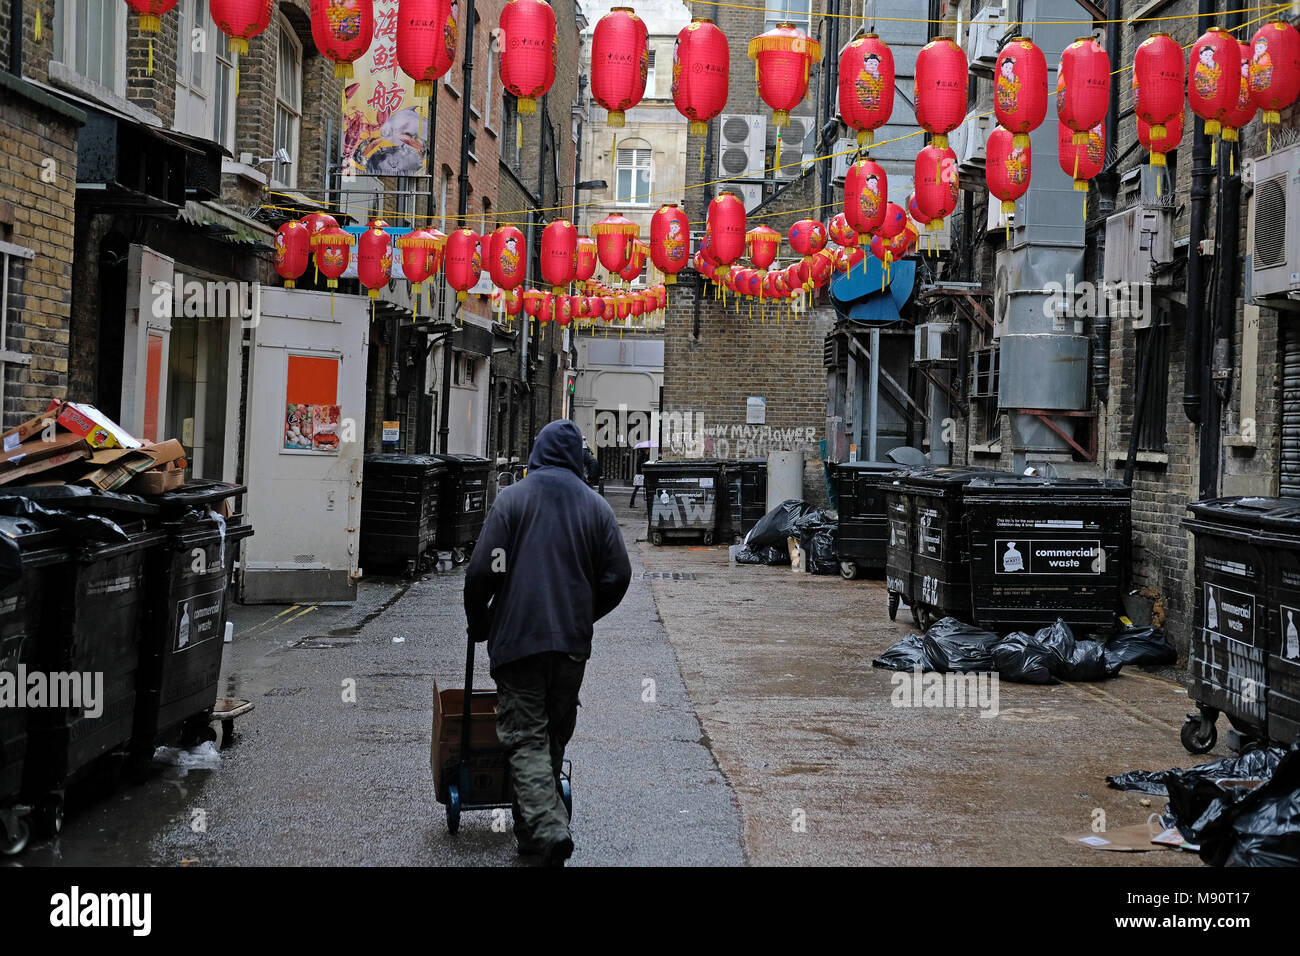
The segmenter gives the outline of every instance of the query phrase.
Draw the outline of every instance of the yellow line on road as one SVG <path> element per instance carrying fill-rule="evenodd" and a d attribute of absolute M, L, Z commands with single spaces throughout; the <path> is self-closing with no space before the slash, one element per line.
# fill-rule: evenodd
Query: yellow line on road
<path fill-rule="evenodd" d="M 246 636 L 261 629 L 271 627 L 278 626 L 278 623 L 284 623 L 280 619 L 300 608 L 302 605 L 295 604 L 288 607 L 269 618 L 251 626 L 240 632 L 239 635 Z M 316 606 L 312 605 L 308 610 L 314 610 Z"/>

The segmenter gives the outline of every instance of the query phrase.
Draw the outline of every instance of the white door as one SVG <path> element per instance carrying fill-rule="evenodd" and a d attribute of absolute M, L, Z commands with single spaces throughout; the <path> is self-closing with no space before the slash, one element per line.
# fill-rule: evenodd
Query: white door
<path fill-rule="evenodd" d="M 264 289 L 251 333 L 245 451 L 246 514 L 256 533 L 246 541 L 240 576 L 241 600 L 247 603 L 329 603 L 354 601 L 356 591 L 369 321 L 368 299 L 353 296 L 296 290 Z"/>

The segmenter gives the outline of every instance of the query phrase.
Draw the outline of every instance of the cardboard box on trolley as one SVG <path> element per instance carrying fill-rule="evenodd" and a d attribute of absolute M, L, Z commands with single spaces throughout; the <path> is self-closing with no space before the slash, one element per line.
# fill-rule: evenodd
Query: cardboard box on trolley
<path fill-rule="evenodd" d="M 470 747 L 469 792 L 461 795 L 461 803 L 509 803 L 513 796 L 507 756 L 497 737 L 497 695 L 495 691 L 474 691 L 471 706 L 469 743 Z M 440 690 L 435 682 L 433 689 L 433 722 L 430 759 L 437 801 L 444 804 L 448 801 L 447 786 L 454 781 L 460 754 L 465 690 L 458 688 Z"/>

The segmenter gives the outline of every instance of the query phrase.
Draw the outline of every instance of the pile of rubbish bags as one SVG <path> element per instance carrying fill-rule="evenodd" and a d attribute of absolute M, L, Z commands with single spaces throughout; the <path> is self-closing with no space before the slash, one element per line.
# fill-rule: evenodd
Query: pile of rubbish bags
<path fill-rule="evenodd" d="M 806 555 L 806 570 L 815 574 L 835 574 L 839 572 L 837 522 L 830 511 L 815 508 L 802 500 L 788 499 L 760 519 L 746 536 L 743 545 L 732 552 L 737 564 L 790 565 L 788 539 L 795 538 Z"/>
<path fill-rule="evenodd" d="M 1129 628 L 1105 642 L 1077 639 L 1062 618 L 1032 635 L 1017 631 L 1002 637 L 947 616 L 934 624 L 923 635 L 911 634 L 876 658 L 872 665 L 893 670 L 951 672 L 995 672 L 1004 679 L 1016 682 L 1051 685 L 1064 681 L 1099 681 L 1116 675 L 1124 664 L 1170 664 L 1176 659 L 1176 653 L 1159 628 Z"/>
<path fill-rule="evenodd" d="M 1164 822 L 1176 827 L 1185 841 L 1197 846 L 1202 861 L 1213 866 L 1300 866 L 1300 742 L 1285 751 L 1278 748 L 1256 749 L 1235 758 L 1225 758 L 1185 770 L 1178 768 L 1159 772 L 1133 771 L 1105 778 L 1111 788 L 1169 797 Z"/>

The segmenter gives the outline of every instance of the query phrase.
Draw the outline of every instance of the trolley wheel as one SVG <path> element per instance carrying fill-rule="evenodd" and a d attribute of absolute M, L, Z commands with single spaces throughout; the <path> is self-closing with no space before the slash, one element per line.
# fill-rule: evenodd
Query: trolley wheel
<path fill-rule="evenodd" d="M 703 535 L 703 544 L 708 547 L 714 543 L 714 535 L 712 531 L 705 531 Z"/>
<path fill-rule="evenodd" d="M 2 815 L 0 815 L 0 856 L 15 856 L 21 853 L 27 846 L 31 832 L 25 821 L 15 814 L 13 818 L 12 827 L 6 826 Z"/>
<path fill-rule="evenodd" d="M 1215 720 L 1208 719 L 1208 715 L 1198 714 L 1189 714 L 1181 729 L 1180 738 L 1183 745 L 1188 752 L 1194 754 L 1203 754 L 1212 750 L 1217 741 L 1217 730 Z"/>
<path fill-rule="evenodd" d="M 850 560 L 841 560 L 839 563 L 840 572 L 842 577 L 847 580 L 853 580 L 859 577 L 860 571 L 856 563 Z"/>
<path fill-rule="evenodd" d="M 33 812 L 33 821 L 37 834 L 44 838 L 52 838 L 58 836 L 61 831 L 64 820 L 64 799 L 61 793 L 49 793 L 36 806 Z"/>
<path fill-rule="evenodd" d="M 662 532 L 656 531 L 651 533 L 651 543 L 655 546 L 661 546 L 663 543 L 663 537 Z"/>
<path fill-rule="evenodd" d="M 891 621 L 895 621 L 900 602 L 900 596 L 898 592 L 894 591 L 888 591 L 888 613 Z"/>
<path fill-rule="evenodd" d="M 572 789 L 570 781 L 566 778 L 562 778 L 560 782 L 561 797 L 568 815 L 571 821 L 572 815 Z"/>
<path fill-rule="evenodd" d="M 465 548 L 462 547 L 453 549 L 453 562 L 458 565 L 464 563 L 467 559 L 467 553 Z"/>
<path fill-rule="evenodd" d="M 451 783 L 448 788 L 448 801 L 446 805 L 446 817 L 448 832 L 453 835 L 458 832 L 460 817 L 460 798 L 458 786 Z"/>
<path fill-rule="evenodd" d="M 221 742 L 220 749 L 224 750 L 228 748 L 232 745 L 235 732 L 233 719 L 225 719 L 221 721 Z"/>
<path fill-rule="evenodd" d="M 185 747 L 192 747 L 209 741 L 215 742 L 217 738 L 217 732 L 209 723 L 210 718 L 206 714 L 190 718 L 182 725 L 181 745 Z"/>

